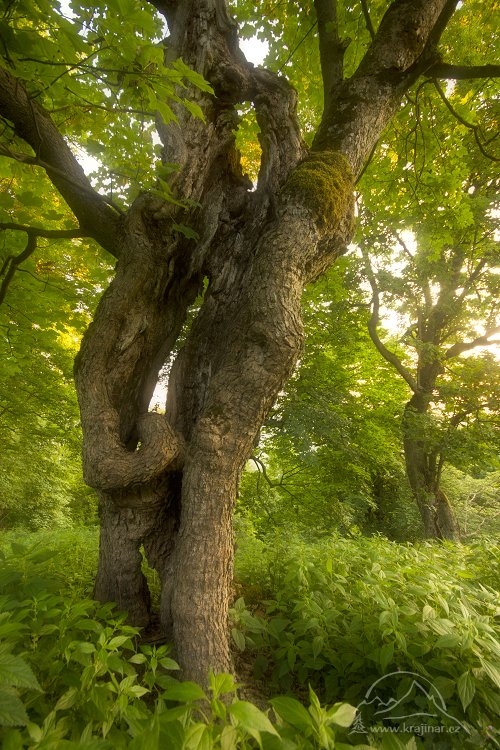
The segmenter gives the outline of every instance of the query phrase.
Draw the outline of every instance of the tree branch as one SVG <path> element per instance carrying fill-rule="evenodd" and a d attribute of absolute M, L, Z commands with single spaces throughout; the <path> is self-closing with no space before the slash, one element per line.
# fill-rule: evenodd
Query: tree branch
<path fill-rule="evenodd" d="M 96 430 L 93 441 L 84 443 L 83 454 L 84 479 L 86 483 L 98 490 L 107 492 L 146 483 L 164 472 L 178 470 L 182 467 L 185 451 L 185 444 L 183 438 L 175 432 L 164 415 L 148 412 L 137 424 L 138 432 L 141 443 L 136 451 L 128 451 L 114 436 L 116 431 Z"/>
<path fill-rule="evenodd" d="M 379 321 L 379 307 L 380 305 L 378 285 L 367 255 L 364 251 L 363 256 L 365 263 L 365 270 L 373 293 L 372 304 L 372 313 L 368 323 L 368 331 L 371 339 L 376 348 L 386 361 L 391 364 L 406 382 L 415 394 L 418 390 L 418 386 L 416 381 L 408 370 L 404 366 L 396 354 L 389 350 L 380 339 L 378 335 L 377 329 Z"/>
<path fill-rule="evenodd" d="M 373 25 L 371 19 L 368 7 L 366 0 L 361 0 L 361 6 L 366 26 L 367 29 L 373 41 L 375 37 L 375 30 Z"/>
<path fill-rule="evenodd" d="M 16 271 L 21 263 L 33 254 L 37 246 L 37 236 L 29 232 L 25 249 L 19 254 L 16 256 L 9 256 L 4 263 L 2 268 L 0 271 L 0 277 L 4 276 L 3 280 L 0 287 L 0 305 L 2 304 L 5 298 L 7 291 Z"/>
<path fill-rule="evenodd" d="M 313 31 L 316 27 L 318 23 L 316 19 L 306 33 L 292 49 L 285 60 L 279 67 L 277 72 L 280 73 L 292 58 L 295 53 L 300 47 L 306 39 Z"/>
<path fill-rule="evenodd" d="M 500 158 L 494 156 L 486 151 L 479 137 L 479 127 L 465 120 L 453 107 L 440 86 L 436 79 L 434 79 L 433 83 L 440 97 L 450 112 L 460 123 L 473 132 L 478 148 L 485 157 L 493 161 L 499 162 Z"/>
<path fill-rule="evenodd" d="M 401 98 L 415 81 L 435 60 L 435 46 L 456 6 L 457 0 L 398 0 L 391 3 L 381 22 L 369 47 L 355 73 L 341 83 L 336 94 L 325 108 L 322 120 L 312 145 L 313 150 L 331 149 L 340 151 L 347 156 L 355 178 L 359 175 L 367 156 L 400 105 Z M 359 127 L 364 138 L 353 139 L 351 133 Z"/>
<path fill-rule="evenodd" d="M 20 231 L 40 237 L 54 239 L 77 238 L 90 237 L 91 235 L 79 228 L 71 229 L 46 229 L 42 227 L 35 227 L 26 225 L 22 225 L 12 222 L 0 222 L 0 231 L 5 230 L 9 230 Z"/>
<path fill-rule="evenodd" d="M 481 78 L 493 78 L 500 77 L 500 65 L 488 64 L 477 66 L 456 65 L 442 62 L 435 62 L 425 73 L 431 78 L 458 80 L 471 80 Z"/>
<path fill-rule="evenodd" d="M 494 345 L 500 343 L 498 340 L 487 340 L 493 335 L 500 332 L 500 326 L 497 326 L 486 331 L 484 335 L 478 337 L 472 341 L 468 342 L 458 342 L 451 346 L 445 353 L 445 359 L 448 360 L 457 356 L 466 351 L 482 346 Z"/>
<path fill-rule="evenodd" d="M 472 272 L 466 281 L 463 286 L 463 290 L 458 298 L 459 303 L 463 302 L 466 296 L 480 275 L 482 270 L 487 264 L 486 259 L 481 259 L 483 260 L 479 261 L 476 267 Z"/>
<path fill-rule="evenodd" d="M 31 255 L 36 250 L 38 237 L 57 239 L 82 238 L 80 237 L 91 236 L 80 229 L 46 229 L 42 227 L 35 227 L 17 224 L 13 222 L 0 222 L 0 231 L 21 231 L 27 233 L 27 242 L 25 250 L 16 256 L 9 255 L 4 262 L 0 271 L 0 278 L 4 276 L 0 289 L 0 305 L 4 300 L 9 286 L 16 271 L 21 271 L 19 265 Z"/>
<path fill-rule="evenodd" d="M 96 195 L 96 191 L 90 186 L 87 188 L 75 182 L 66 174 L 60 170 L 41 160 L 28 154 L 13 151 L 0 144 L 0 154 L 6 157 L 22 163 L 43 168 L 47 172 L 51 171 L 67 182 L 73 185 L 77 190 L 85 192 L 86 191 L 92 195 Z M 125 216 L 124 212 L 111 200 L 104 196 L 99 195 L 103 202 L 113 208 L 120 216 Z M 93 236 L 89 234 L 88 236 Z"/>
<path fill-rule="evenodd" d="M 104 198 L 93 189 L 81 166 L 47 112 L 37 103 L 31 99 L 22 82 L 4 68 L 0 68 L 0 114 L 13 124 L 15 133 L 32 147 L 38 165 L 44 167 L 49 178 L 68 204 L 84 230 L 113 255 L 117 256 L 117 237 L 121 219 L 109 206 Z"/>
<path fill-rule="evenodd" d="M 342 42 L 339 37 L 338 30 L 337 5 L 336 0 L 314 0 L 314 4 L 318 21 L 319 49 L 323 83 L 324 99 L 326 105 L 335 89 L 343 80 L 343 58 L 348 42 Z"/>
<path fill-rule="evenodd" d="M 295 498 L 294 494 L 289 489 L 284 483 L 285 473 L 283 473 L 281 479 L 277 481 L 272 480 L 269 476 L 265 465 L 259 457 L 258 459 L 255 455 L 251 455 L 250 458 L 255 464 L 260 474 L 264 479 L 270 488 L 280 488 L 283 490 L 293 498 Z"/>
<path fill-rule="evenodd" d="M 415 259 L 405 242 L 400 235 L 395 229 L 393 233 L 397 240 L 401 246 L 404 252 L 409 259 L 412 264 L 414 264 L 415 260 Z"/>

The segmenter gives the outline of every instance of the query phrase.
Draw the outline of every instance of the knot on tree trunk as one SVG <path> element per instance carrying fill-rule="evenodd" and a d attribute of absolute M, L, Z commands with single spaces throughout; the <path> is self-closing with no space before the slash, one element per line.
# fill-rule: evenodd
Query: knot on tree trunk
<path fill-rule="evenodd" d="M 83 460 L 84 478 L 87 484 L 100 491 L 108 492 L 147 483 L 167 471 L 178 471 L 183 465 L 185 450 L 184 439 L 172 428 L 164 415 L 149 412 L 137 421 L 137 432 L 139 441 L 135 450 L 129 450 L 119 441 L 118 430 L 96 429 L 93 439 L 87 440 L 83 452 Z"/>

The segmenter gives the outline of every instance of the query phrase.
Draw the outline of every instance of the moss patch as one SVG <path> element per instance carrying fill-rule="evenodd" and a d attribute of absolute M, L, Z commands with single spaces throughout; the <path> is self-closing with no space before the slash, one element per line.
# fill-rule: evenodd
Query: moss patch
<path fill-rule="evenodd" d="M 282 189 L 282 197 L 297 199 L 313 211 L 316 217 L 321 223 L 331 227 L 338 225 L 352 206 L 353 202 L 353 178 L 349 163 L 341 153 L 327 150 L 310 153 L 296 168 L 289 177 Z"/>

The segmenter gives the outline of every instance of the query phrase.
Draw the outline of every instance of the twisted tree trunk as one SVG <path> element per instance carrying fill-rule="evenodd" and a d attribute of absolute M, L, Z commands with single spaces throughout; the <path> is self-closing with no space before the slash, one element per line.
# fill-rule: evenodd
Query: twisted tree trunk
<path fill-rule="evenodd" d="M 303 287 L 332 264 L 349 242 L 353 224 L 353 185 L 378 138 L 400 104 L 404 92 L 434 60 L 434 48 L 457 2 L 449 0 L 398 0 L 390 6 L 358 70 L 349 80 L 342 77 L 343 45 L 330 35 L 333 3 L 316 0 L 325 99 L 324 116 L 310 153 L 302 143 L 295 117 L 295 93 L 284 78 L 248 64 L 238 48 L 236 29 L 224 0 L 155 0 L 153 4 L 165 15 L 171 33 L 166 46 L 168 57 L 180 58 L 210 82 L 216 95 L 192 92 L 206 122 L 192 118 L 179 106 L 177 124 L 159 125 L 164 161 L 180 166 L 172 185 L 179 198 L 191 200 L 189 213 L 148 194 L 140 195 L 125 217 L 118 217 L 95 196 L 85 199 L 91 189 L 47 115 L 23 99 L 21 82 L 13 85 L 6 70 L 1 70 L 0 108 L 25 140 L 55 169 L 47 171 L 87 231 L 117 257 L 116 276 L 103 295 L 76 362 L 75 374 L 83 427 L 85 480 L 98 490 L 101 507 L 101 538 L 96 597 L 116 601 L 128 610 L 131 621 L 145 625 L 149 616 L 149 596 L 140 568 L 140 544 L 162 578 L 162 627 L 173 634 L 184 677 L 205 682 L 210 667 L 216 671 L 232 669 L 227 624 L 233 554 L 231 519 L 240 473 L 266 415 L 299 357 L 303 338 L 300 303 Z M 262 161 L 256 190 L 242 173 L 234 138 L 240 102 L 252 102 L 261 131 Z M 165 416 L 147 412 L 160 368 L 172 360 Z M 198 240 L 188 240 L 174 228 L 181 223 L 196 229 Z M 202 302 L 191 326 L 184 330 L 188 313 L 199 294 Z M 60 178 L 60 167 L 72 175 L 69 184 Z"/>
<path fill-rule="evenodd" d="M 248 64 L 238 49 L 235 27 L 222 0 L 193 0 L 189 3 L 154 3 L 169 19 L 169 55 L 180 56 L 212 83 L 216 96 L 196 95 L 206 119 L 205 124 L 178 111 L 180 126 L 160 127 L 165 161 L 180 164 L 173 188 L 200 205 L 183 221 L 196 229 L 200 239 L 195 243 L 173 233 L 171 210 L 144 196 L 132 209 L 125 224 L 117 276 L 102 301 L 83 346 L 77 376 L 84 428 L 87 481 L 101 490 L 102 514 L 101 558 L 95 593 L 101 598 L 119 600 L 139 623 L 146 620 L 148 599 L 140 571 L 139 544 L 143 542 L 163 580 L 161 614 L 164 630 L 172 632 L 184 676 L 204 682 L 209 669 L 232 670 L 227 623 L 233 556 L 232 515 L 240 473 L 268 411 L 294 367 L 302 347 L 301 296 L 303 287 L 343 254 L 353 227 L 353 182 L 408 86 L 418 75 L 446 2 L 398 3 L 383 22 L 367 59 L 352 79 L 337 82 L 312 151 L 307 154 L 295 118 L 295 93 L 284 79 Z M 252 101 L 261 131 L 262 161 L 256 191 L 242 174 L 232 132 L 237 126 L 236 106 L 242 101 Z M 173 364 L 170 374 L 165 422 L 145 428 L 152 416 L 144 417 L 158 368 L 168 358 L 191 305 L 203 286 L 203 278 L 208 280 L 201 307 Z M 405 43 L 394 49 L 394 25 L 405 27 Z M 327 69 L 328 57 L 341 51 L 324 50 L 322 62 Z"/>

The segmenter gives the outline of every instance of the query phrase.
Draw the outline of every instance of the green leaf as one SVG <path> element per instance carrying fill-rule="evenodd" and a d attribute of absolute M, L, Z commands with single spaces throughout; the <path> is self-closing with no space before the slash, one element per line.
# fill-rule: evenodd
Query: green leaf
<path fill-rule="evenodd" d="M 211 686 L 214 697 L 232 692 L 234 692 L 237 688 L 234 678 L 231 674 L 220 673 L 215 675 L 211 674 Z"/>
<path fill-rule="evenodd" d="M 246 646 L 246 642 L 245 637 L 241 631 L 236 628 L 231 628 L 231 634 L 233 639 L 236 645 L 240 651 L 244 651 Z"/>
<path fill-rule="evenodd" d="M 220 738 L 221 750 L 233 750 L 237 747 L 238 733 L 234 726 L 226 725 L 223 729 Z"/>
<path fill-rule="evenodd" d="M 22 735 L 20 731 L 16 729 L 10 729 L 5 732 L 3 740 L 2 750 L 23 750 L 24 745 Z"/>
<path fill-rule="evenodd" d="M 209 743 L 208 729 L 206 725 L 201 723 L 198 723 L 185 729 L 184 747 L 188 750 L 210 750 L 211 745 Z"/>
<path fill-rule="evenodd" d="M 182 702 L 189 702 L 201 700 L 206 700 L 206 695 L 200 686 L 193 682 L 188 681 L 174 684 L 166 689 L 163 693 L 164 699 Z"/>
<path fill-rule="evenodd" d="M 434 645 L 435 648 L 454 648 L 460 645 L 462 641 L 462 637 L 457 634 L 449 634 L 447 635 L 440 636 Z"/>
<path fill-rule="evenodd" d="M 379 655 L 379 661 L 383 671 L 385 671 L 388 665 L 392 662 L 394 654 L 394 642 L 385 644 L 380 650 Z"/>
<path fill-rule="evenodd" d="M 183 224 L 174 223 L 172 226 L 174 230 L 184 235 L 187 239 L 199 240 L 199 234 L 194 230 L 190 227 Z"/>
<path fill-rule="evenodd" d="M 465 671 L 460 677 L 457 682 L 457 689 L 464 711 L 465 711 L 470 704 L 474 696 L 476 688 L 475 687 L 475 683 L 469 671 Z"/>
<path fill-rule="evenodd" d="M 171 122 L 177 122 L 177 118 L 175 114 L 171 108 L 164 102 L 158 99 L 156 106 L 161 117 L 165 125 Z"/>
<path fill-rule="evenodd" d="M 147 657 L 143 654 L 139 653 L 135 653 L 129 660 L 128 659 L 129 663 L 136 664 L 142 664 L 146 662 L 147 662 Z"/>
<path fill-rule="evenodd" d="M 25 687 L 42 691 L 37 679 L 33 673 L 29 665 L 20 657 L 10 654 L 0 654 L 0 684 L 7 684 L 18 687 Z"/>
<path fill-rule="evenodd" d="M 70 708 L 75 704 L 78 693 L 78 688 L 72 687 L 63 694 L 59 699 L 54 707 L 54 711 L 62 710 L 66 710 Z"/>
<path fill-rule="evenodd" d="M 137 697 L 141 697 L 150 692 L 150 690 L 139 685 L 134 685 L 127 689 L 127 692 L 132 694 Z"/>
<path fill-rule="evenodd" d="M 176 671 L 180 669 L 179 665 L 176 661 L 169 657 L 165 657 L 160 659 L 160 665 L 165 669 L 171 670 L 172 671 Z"/>
<path fill-rule="evenodd" d="M 296 699 L 284 696 L 280 696 L 269 701 L 276 713 L 287 723 L 303 731 L 308 729 L 314 727 L 314 723 L 309 713 L 303 705 Z"/>
<path fill-rule="evenodd" d="M 500 689 L 500 671 L 497 666 L 488 660 L 481 658 L 481 663 L 482 667 L 486 673 L 490 678 L 496 686 L 496 687 Z"/>
<path fill-rule="evenodd" d="M 186 99 L 182 101 L 184 105 L 192 115 L 201 120 L 205 123 L 205 117 L 203 112 L 201 108 L 197 103 L 190 101 Z"/>
<path fill-rule="evenodd" d="M 28 722 L 28 716 L 25 707 L 15 691 L 2 685 L 0 687 L 0 726 L 25 726 Z"/>
<path fill-rule="evenodd" d="M 269 719 L 263 712 L 254 705 L 246 701 L 236 701 L 228 707 L 228 712 L 236 726 L 240 726 L 260 743 L 260 732 L 266 732 L 270 734 L 279 736 Z"/>
<path fill-rule="evenodd" d="M 127 636 L 116 636 L 111 639 L 107 645 L 107 648 L 112 649 L 117 649 L 121 646 L 123 646 L 126 642 L 130 642 L 130 638 Z"/>
<path fill-rule="evenodd" d="M 357 710 L 356 708 L 346 703 L 337 703 L 331 708 L 327 712 L 328 721 L 342 727 L 349 727 L 353 723 Z"/>
<path fill-rule="evenodd" d="M 433 607 L 427 604 L 423 606 L 422 615 L 422 621 L 424 622 L 430 619 L 432 619 L 436 618 L 436 613 Z"/>

